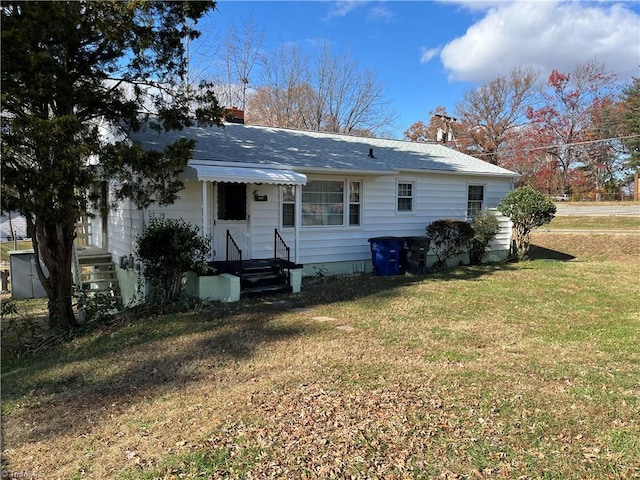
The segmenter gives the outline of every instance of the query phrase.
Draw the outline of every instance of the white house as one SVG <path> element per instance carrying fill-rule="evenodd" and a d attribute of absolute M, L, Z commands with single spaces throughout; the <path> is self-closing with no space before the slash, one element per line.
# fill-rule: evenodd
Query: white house
<path fill-rule="evenodd" d="M 231 237 L 242 252 L 242 259 L 265 259 L 274 257 L 276 232 L 290 248 L 290 261 L 302 267 L 298 274 L 315 274 L 317 267 L 329 273 L 369 272 L 372 268 L 370 238 L 384 236 L 424 236 L 427 224 L 438 219 L 468 219 L 477 211 L 495 207 L 513 187 L 517 174 L 438 144 L 432 144 L 227 123 L 224 127 L 191 128 L 167 133 L 149 129 L 132 135 L 130 139 L 146 148 L 159 148 L 184 136 L 197 141 L 192 160 L 184 173 L 185 187 L 176 203 L 167 207 L 142 210 L 131 203 L 123 203 L 104 221 L 94 221 L 93 243 L 108 250 L 116 262 L 135 253 L 136 240 L 149 216 L 160 213 L 191 222 L 213 238 L 213 261 L 227 260 L 227 236 Z M 502 230 L 491 246 L 490 259 L 502 259 L 508 255 L 511 232 L 510 222 L 502 217 Z M 237 292 L 214 293 L 220 286 L 212 285 L 205 294 L 196 288 L 193 293 L 215 300 L 233 300 Z M 133 282 L 134 272 L 130 269 L 118 273 L 122 285 Z"/>

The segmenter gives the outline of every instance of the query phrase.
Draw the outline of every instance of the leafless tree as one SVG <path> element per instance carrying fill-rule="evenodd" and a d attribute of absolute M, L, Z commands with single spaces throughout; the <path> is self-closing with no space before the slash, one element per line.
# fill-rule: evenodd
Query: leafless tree
<path fill-rule="evenodd" d="M 364 71 L 349 55 L 335 55 L 328 45 L 321 46 L 313 55 L 306 54 L 298 44 L 282 45 L 275 53 L 264 56 L 263 62 L 263 85 L 248 103 L 247 120 L 251 123 L 257 123 L 275 126 L 345 133 L 357 133 L 363 135 L 383 135 L 391 129 L 395 117 L 384 98 L 384 86 L 371 71 Z"/>
<path fill-rule="evenodd" d="M 254 71 L 259 61 L 259 57 L 264 38 L 264 33 L 255 22 L 251 16 L 247 19 L 242 19 L 240 25 L 233 22 L 224 32 L 224 36 L 214 43 L 219 45 L 217 51 L 211 53 L 215 60 L 215 74 L 212 80 L 220 104 L 227 107 L 235 107 L 245 110 L 247 105 L 248 90 L 252 88 Z"/>
<path fill-rule="evenodd" d="M 310 79 L 308 58 L 297 44 L 282 44 L 275 52 L 262 57 L 262 85 L 257 89 L 257 93 L 250 98 L 247 106 L 246 119 L 248 123 L 291 128 L 310 129 L 308 105 L 312 101 L 308 97 L 314 92 L 309 84 Z"/>
<path fill-rule="evenodd" d="M 534 103 L 538 92 L 537 86 L 538 74 L 531 68 L 513 68 L 508 75 L 499 75 L 493 80 L 477 89 L 469 91 L 465 94 L 462 100 L 456 107 L 456 115 L 459 119 L 463 131 L 465 131 L 470 152 L 482 159 L 495 164 L 500 164 L 501 149 L 505 143 L 510 131 L 526 123 L 526 114 L 525 109 Z"/>

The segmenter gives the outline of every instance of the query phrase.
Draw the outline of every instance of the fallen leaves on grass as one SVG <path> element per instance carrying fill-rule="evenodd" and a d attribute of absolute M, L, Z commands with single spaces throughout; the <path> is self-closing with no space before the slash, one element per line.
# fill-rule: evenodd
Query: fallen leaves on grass
<path fill-rule="evenodd" d="M 246 411 L 251 413 L 241 420 L 236 419 L 218 428 L 203 442 L 191 445 L 193 452 L 207 452 L 208 459 L 224 459 L 211 467 L 208 478 L 241 478 L 245 479 L 296 478 L 402 479 L 409 478 L 536 478 L 537 467 L 543 470 L 547 455 L 553 456 L 552 463 L 560 455 L 582 454 L 583 460 L 590 464 L 599 460 L 600 447 L 589 446 L 587 437 L 573 438 L 562 436 L 536 439 L 540 449 L 531 448 L 529 438 L 537 435 L 541 427 L 535 424 L 537 413 L 522 409 L 522 423 L 521 428 L 507 427 L 497 400 L 490 406 L 477 401 L 456 400 L 455 386 L 432 385 L 427 378 L 423 384 L 400 384 L 390 387 L 371 389 L 357 387 L 340 390 L 329 384 L 308 384 L 269 391 L 254 391 L 246 401 Z M 610 454 L 605 460 L 613 464 L 621 458 Z M 514 397 L 515 405 L 521 400 Z"/>

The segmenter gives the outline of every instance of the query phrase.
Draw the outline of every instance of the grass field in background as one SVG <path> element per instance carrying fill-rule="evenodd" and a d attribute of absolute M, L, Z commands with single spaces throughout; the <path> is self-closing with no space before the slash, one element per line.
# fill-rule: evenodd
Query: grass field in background
<path fill-rule="evenodd" d="M 461 478 L 566 479 L 637 478 L 640 474 L 640 307 L 638 303 L 640 243 L 635 235 L 560 234 L 540 233 L 533 237 L 535 259 L 529 262 L 457 268 L 448 273 L 384 278 L 365 275 L 342 278 L 317 277 L 304 279 L 303 293 L 282 299 L 244 301 L 237 304 L 213 304 L 193 313 L 143 318 L 127 316 L 54 349 L 27 359 L 10 359 L 2 362 L 4 453 L 3 471 L 29 471 L 44 478 L 138 479 L 173 478 Z"/>
<path fill-rule="evenodd" d="M 569 229 L 592 230 L 634 230 L 640 232 L 640 216 L 556 216 L 550 223 L 540 228 L 543 229 Z"/>
<path fill-rule="evenodd" d="M 33 249 L 31 240 L 19 240 L 15 242 L 14 241 L 6 242 L 0 242 L 0 261 L 9 263 L 9 256 L 8 252 L 15 250 L 22 250 Z"/>

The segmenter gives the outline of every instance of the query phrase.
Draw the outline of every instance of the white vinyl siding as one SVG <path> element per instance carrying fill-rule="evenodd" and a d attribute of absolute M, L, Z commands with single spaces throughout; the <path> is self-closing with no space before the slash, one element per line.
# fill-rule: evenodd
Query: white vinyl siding
<path fill-rule="evenodd" d="M 369 238 L 380 236 L 424 236 L 427 224 L 435 220 L 447 218 L 465 220 L 468 206 L 468 185 L 479 179 L 472 176 L 437 174 L 415 174 L 413 197 L 414 211 L 412 215 L 398 214 L 396 204 L 398 183 L 408 183 L 405 176 L 398 180 L 396 176 L 367 176 L 362 180 L 361 209 L 362 226 L 358 229 L 346 229 L 342 226 L 317 229 L 301 228 L 299 232 L 299 262 L 305 264 L 319 264 L 332 262 L 363 261 L 371 259 Z M 492 178 L 483 180 L 485 203 L 486 208 L 496 207 L 499 202 L 511 189 L 510 179 Z M 500 248 L 508 249 L 508 237 L 501 237 Z"/>
<path fill-rule="evenodd" d="M 142 212 L 131 200 L 125 200 L 117 202 L 117 209 L 112 210 L 109 214 L 107 224 L 108 246 L 108 250 L 112 255 L 113 260 L 117 262 L 121 256 L 125 256 L 134 255 L 137 245 L 137 238 L 142 232 Z M 115 197 L 109 200 L 115 200 Z M 95 241 L 92 242 L 96 245 Z"/>
<path fill-rule="evenodd" d="M 283 228 L 281 186 L 273 185 L 248 185 L 250 218 L 248 236 L 251 243 L 250 251 L 253 258 L 270 258 L 273 254 L 274 227 L 278 227 L 281 234 L 292 250 L 291 254 L 298 262 L 309 265 L 336 262 L 362 262 L 371 259 L 369 238 L 380 236 L 424 236 L 427 224 L 435 220 L 446 218 L 466 220 L 468 205 L 468 186 L 482 184 L 484 188 L 484 208 L 494 208 L 511 189 L 511 179 L 465 175 L 404 173 L 399 179 L 393 175 L 382 175 L 348 178 L 340 175 L 319 177 L 321 181 L 342 182 L 345 187 L 343 193 L 350 192 L 350 182 L 359 181 L 359 202 L 355 202 L 355 196 L 345 195 L 342 205 L 345 213 L 341 224 L 312 227 Z M 115 258 L 135 252 L 136 238 L 141 232 L 141 211 L 134 205 L 122 202 L 119 209 L 110 215 L 109 236 L 110 250 Z M 164 212 L 168 218 L 182 218 L 202 228 L 202 182 L 187 182 L 176 204 L 166 207 L 153 207 L 144 213 L 147 219 L 151 213 Z M 397 183 L 413 183 L 413 213 L 399 215 L 397 211 Z M 508 249 L 510 232 L 501 232 L 492 249 Z M 348 212 L 354 205 L 359 205 L 360 226 L 349 226 L 351 216 Z M 257 189 L 268 197 L 268 201 L 255 201 L 253 193 Z M 209 214 L 213 206 L 213 194 L 209 192 Z M 210 219 L 210 232 L 216 229 Z"/>
<path fill-rule="evenodd" d="M 250 250 L 252 258 L 272 258 L 274 254 L 273 250 L 274 246 L 274 230 L 279 225 L 281 204 L 279 197 L 279 186 L 267 184 L 257 185 L 249 184 L 247 188 L 249 192 L 252 192 L 250 196 L 250 217 L 248 235 L 249 233 Z M 253 193 L 257 188 L 261 194 L 267 195 L 267 201 L 255 201 Z M 284 239 L 292 249 L 293 256 L 294 237 L 292 236 Z M 292 228 L 282 230 L 278 229 L 284 238 L 284 232 L 293 232 Z"/>

